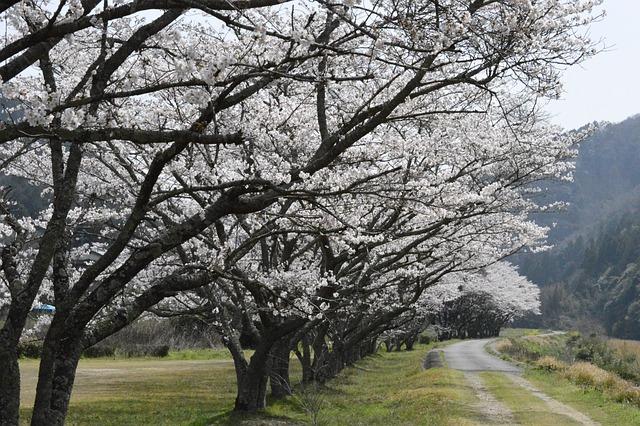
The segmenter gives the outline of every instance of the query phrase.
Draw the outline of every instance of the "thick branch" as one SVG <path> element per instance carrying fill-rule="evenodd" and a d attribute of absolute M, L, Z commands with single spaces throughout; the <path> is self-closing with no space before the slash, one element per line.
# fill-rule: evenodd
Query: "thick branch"
<path fill-rule="evenodd" d="M 174 142 L 210 145 L 241 145 L 244 141 L 241 132 L 225 135 L 217 135 L 203 134 L 190 130 L 170 130 L 164 131 L 144 130 L 132 128 L 106 128 L 94 129 L 80 128 L 72 130 L 61 128 L 52 129 L 39 126 L 31 126 L 27 123 L 23 123 L 13 126 L 8 126 L 0 131 L 0 143 L 14 140 L 23 137 L 57 139 L 79 143 L 95 142 L 117 140 L 124 140 L 139 144 L 153 144 Z"/>

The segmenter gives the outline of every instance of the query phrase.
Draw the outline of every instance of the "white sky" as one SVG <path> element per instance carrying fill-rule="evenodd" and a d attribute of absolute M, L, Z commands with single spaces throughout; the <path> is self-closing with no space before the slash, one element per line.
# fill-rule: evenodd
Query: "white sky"
<path fill-rule="evenodd" d="M 607 50 L 579 66 L 567 71 L 563 80 L 565 92 L 561 101 L 553 101 L 547 108 L 553 122 L 569 129 L 575 128 L 593 121 L 604 121 L 619 122 L 630 116 L 640 113 L 640 24 L 638 20 L 640 13 L 640 0 L 605 0 L 604 4 L 607 14 L 603 21 L 593 24 L 590 32 L 594 40 L 603 39 Z"/>

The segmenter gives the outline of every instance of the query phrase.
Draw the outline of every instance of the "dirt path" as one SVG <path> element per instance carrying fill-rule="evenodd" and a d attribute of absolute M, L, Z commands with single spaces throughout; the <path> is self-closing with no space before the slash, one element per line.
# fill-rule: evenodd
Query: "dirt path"
<path fill-rule="evenodd" d="M 483 418 L 487 423 L 485 424 L 500 425 L 513 425 L 517 424 L 515 419 L 511 410 L 499 401 L 487 390 L 478 374 L 473 372 L 466 372 L 464 376 L 467 382 L 473 389 L 480 402 L 475 408 L 482 413 Z"/>
<path fill-rule="evenodd" d="M 515 386 L 521 387 L 531 394 L 531 398 L 537 398 L 545 402 L 549 412 L 566 417 L 579 424 L 587 426 L 600 425 L 584 414 L 546 395 L 522 377 L 520 368 L 488 353 L 485 349 L 486 345 L 493 343 L 496 339 L 478 339 L 468 340 L 447 346 L 444 350 L 445 360 L 448 367 L 465 372 L 465 377 L 470 385 L 474 390 L 481 402 L 478 409 L 490 422 L 489 424 L 508 424 L 515 425 L 519 424 L 514 418 L 512 411 L 487 390 L 478 373 L 483 372 L 493 372 L 503 374 L 509 378 Z"/>
<path fill-rule="evenodd" d="M 589 417 L 573 408 L 554 399 L 539 390 L 528 381 L 519 376 L 511 374 L 506 375 L 516 384 L 524 388 L 536 397 L 544 401 L 549 407 L 550 411 L 570 418 L 578 423 L 587 426 L 595 426 L 600 424 L 593 421 Z"/>

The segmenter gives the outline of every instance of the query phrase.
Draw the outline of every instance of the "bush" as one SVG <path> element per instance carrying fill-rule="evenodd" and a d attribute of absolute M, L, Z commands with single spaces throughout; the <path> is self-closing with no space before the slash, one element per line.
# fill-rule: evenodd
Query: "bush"
<path fill-rule="evenodd" d="M 640 406 L 640 388 L 610 372 L 609 372 L 589 363 L 579 362 L 571 366 L 565 371 L 564 376 L 573 382 L 579 385 L 593 388 L 603 392 L 612 399 L 618 402 L 622 402 L 631 403 Z"/>
<path fill-rule="evenodd" d="M 505 340 L 500 340 L 495 343 L 494 347 L 497 352 L 502 353 L 509 353 L 513 345 L 512 344 L 510 340 L 503 339 Z"/>
<path fill-rule="evenodd" d="M 535 362 L 536 368 L 548 371 L 563 371 L 567 369 L 567 364 L 551 356 L 543 356 Z"/>
<path fill-rule="evenodd" d="M 634 387 L 629 386 L 617 390 L 612 396 L 617 402 L 621 402 L 630 403 L 640 406 L 640 388 L 634 386 Z"/>
<path fill-rule="evenodd" d="M 83 351 L 83 356 L 89 358 L 109 357 L 113 357 L 116 351 L 114 347 L 101 345 L 99 346 L 93 346 L 88 348 Z"/>
<path fill-rule="evenodd" d="M 577 362 L 569 367 L 564 374 L 567 378 L 578 385 L 592 387 L 603 390 L 606 382 L 607 387 L 613 385 L 612 374 L 592 364 L 585 362 Z"/>
<path fill-rule="evenodd" d="M 157 346 L 153 348 L 150 352 L 150 356 L 157 357 L 164 357 L 168 356 L 169 352 L 169 348 L 170 349 L 168 345 L 160 345 L 162 346 Z"/>
<path fill-rule="evenodd" d="M 594 335 L 587 337 L 578 335 L 578 337 L 572 339 L 567 342 L 567 346 L 571 349 L 575 360 L 589 362 L 596 365 L 601 368 L 615 373 L 626 380 L 631 380 L 637 383 L 640 382 L 640 367 L 635 354 L 621 351 L 616 348 L 616 346 Z"/>
<path fill-rule="evenodd" d="M 606 394 L 609 398 L 619 402 L 627 402 L 640 406 L 640 388 L 635 385 L 640 380 L 640 367 L 637 356 L 630 350 L 620 350 L 620 342 L 612 344 L 593 334 L 587 337 L 577 333 L 569 333 L 564 335 L 529 337 L 505 340 L 497 344 L 497 350 L 509 355 L 518 360 L 532 363 L 541 370 L 562 372 L 563 376 L 578 385 L 596 389 Z"/>
<path fill-rule="evenodd" d="M 521 361 L 534 362 L 546 354 L 546 349 L 538 341 L 531 338 L 509 338 L 508 340 L 499 342 L 496 346 L 496 350 L 511 356 L 516 359 Z"/>
<path fill-rule="evenodd" d="M 42 354 L 42 342 L 35 341 L 33 342 L 29 342 L 19 343 L 17 347 L 18 357 L 23 358 L 40 358 Z"/>
<path fill-rule="evenodd" d="M 428 344 L 432 342 L 433 340 L 433 336 L 429 333 L 427 331 L 423 331 L 425 332 L 420 333 L 418 337 L 418 343 L 421 344 Z"/>

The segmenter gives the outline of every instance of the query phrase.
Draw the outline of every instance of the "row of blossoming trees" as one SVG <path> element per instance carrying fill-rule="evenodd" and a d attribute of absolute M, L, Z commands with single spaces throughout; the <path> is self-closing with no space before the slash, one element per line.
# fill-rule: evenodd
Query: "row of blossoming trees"
<path fill-rule="evenodd" d="M 7 0 L 0 5 L 3 33 L 0 68 L 3 119 L 0 125 L 0 167 L 5 174 L 23 177 L 43 189 L 49 207 L 34 217 L 18 217 L 6 190 L 2 202 L 1 294 L 8 313 L 0 331 L 0 424 L 18 424 L 20 377 L 16 350 L 33 304 L 43 300 L 57 307 L 44 341 L 32 421 L 34 425 L 63 424 L 81 352 L 148 313 L 200 315 L 216 326 L 234 359 L 238 378 L 237 411 L 263 408 L 269 375 L 275 395 L 288 392 L 288 355 L 293 349 L 302 361 L 305 381 L 325 381 L 348 363 L 373 350 L 380 335 L 414 325 L 435 302 L 432 288 L 488 266 L 519 249 L 539 245 L 546 231 L 528 220 L 529 213 L 540 208 L 535 181 L 568 177 L 572 147 L 580 135 L 565 136 L 542 120 L 538 104 L 559 94 L 558 73 L 595 53 L 584 26 L 597 18 L 594 1 L 573 0 L 385 0 L 375 1 L 193 0 Z M 242 338 L 253 340 L 256 352 L 247 360 L 239 346 Z M 508 282 L 498 291 L 510 293 Z"/>

